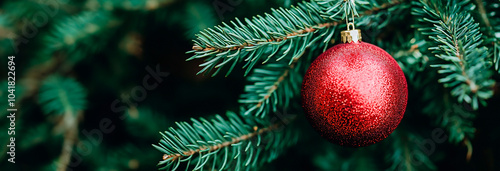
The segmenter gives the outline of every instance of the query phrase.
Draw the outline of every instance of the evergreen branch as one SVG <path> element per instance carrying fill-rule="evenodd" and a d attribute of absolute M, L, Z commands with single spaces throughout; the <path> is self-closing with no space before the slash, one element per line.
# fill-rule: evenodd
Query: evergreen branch
<path fill-rule="evenodd" d="M 244 89 L 245 93 L 241 95 L 239 102 L 247 108 L 243 115 L 247 115 L 253 112 L 256 117 L 264 118 L 269 112 L 276 112 L 279 107 L 288 108 L 290 102 L 300 91 L 300 87 L 302 80 L 301 71 L 304 67 L 300 66 L 304 62 L 298 62 L 296 60 L 290 65 L 286 62 L 270 63 L 263 66 L 263 67 L 254 69 L 252 74 L 247 79 L 251 84 L 246 85 Z M 296 64 L 300 65 L 296 67 Z"/>
<path fill-rule="evenodd" d="M 229 141 L 228 141 L 218 144 L 210 146 L 201 146 L 194 150 L 187 151 L 182 154 L 173 154 L 167 155 L 166 153 L 163 157 L 163 160 L 168 160 L 172 157 L 172 160 L 177 160 L 182 158 L 183 157 L 188 157 L 196 154 L 201 152 L 202 151 L 212 152 L 217 150 L 220 149 L 228 147 L 238 143 L 242 141 L 246 141 L 254 137 L 263 133 L 271 131 L 277 129 L 279 125 L 275 124 L 268 127 L 262 129 L 256 130 L 258 129 L 254 129 L 254 132 L 249 133 L 244 135 L 239 135 L 238 137 L 234 137 Z"/>
<path fill-rule="evenodd" d="M 435 65 L 430 66 L 440 68 L 439 73 L 447 76 L 439 80 L 444 86 L 453 88 L 451 91 L 453 96 L 457 96 L 459 102 L 465 101 L 471 104 L 474 109 L 478 109 L 478 102 L 485 104 L 485 100 L 491 97 L 493 93 L 491 88 L 494 84 L 494 80 L 491 80 L 491 73 L 488 69 L 489 67 L 486 61 L 488 53 L 485 47 L 478 48 L 482 41 L 478 25 L 468 12 L 461 10 L 462 6 L 466 5 L 469 1 L 458 2 L 454 0 L 445 2 L 439 1 L 429 1 L 421 0 L 420 3 L 414 3 L 422 8 L 414 8 L 413 14 L 424 18 L 419 20 L 420 25 L 416 25 L 424 35 L 429 35 L 429 39 L 433 41 L 434 45 L 431 49 L 435 56 L 450 63 Z"/>
<path fill-rule="evenodd" d="M 223 47 L 219 48 L 208 46 L 204 48 L 201 47 L 197 45 L 193 45 L 193 49 L 199 51 L 215 51 L 222 52 L 232 50 L 239 50 L 248 47 L 256 46 L 255 43 L 258 46 L 259 43 L 269 42 L 273 42 L 278 43 L 298 36 L 302 34 L 310 33 L 315 32 L 318 28 L 322 28 L 334 26 L 338 25 L 340 23 L 334 22 L 330 23 L 322 23 L 317 25 L 294 31 L 283 36 L 260 41 L 257 41 L 253 44 L 244 43 L 241 45 L 234 46 L 228 47 Z"/>
<path fill-rule="evenodd" d="M 63 148 L 59 158 L 58 167 L 57 165 L 58 170 L 66 170 L 67 166 L 69 163 L 73 148 L 78 136 L 78 122 L 83 110 L 85 109 L 86 103 L 86 93 L 83 87 L 79 83 L 72 79 L 67 78 L 63 78 L 59 76 L 52 76 L 46 79 L 40 89 L 39 100 L 42 105 L 43 112 L 46 114 L 62 114 L 62 118 L 54 129 L 58 132 L 64 132 L 64 137 Z"/>
<path fill-rule="evenodd" d="M 317 41 L 323 38 L 324 49 L 330 40 L 336 27 L 340 23 L 323 18 L 324 13 L 321 6 L 316 1 L 300 3 L 290 9 L 273 9 L 271 14 L 266 13 L 264 17 L 258 15 L 251 19 L 245 19 L 245 24 L 237 18 L 231 22 L 232 27 L 225 23 L 221 26 L 217 26 L 213 29 L 209 28 L 201 32 L 197 36 L 193 50 L 187 53 L 194 53 L 194 55 L 187 60 L 205 58 L 205 63 L 199 65 L 204 68 L 197 74 L 211 71 L 212 69 L 217 68 L 215 75 L 219 72 L 223 65 L 233 63 L 227 74 L 231 72 L 237 63 L 241 61 L 245 62 L 244 68 L 247 68 L 245 74 L 248 74 L 254 65 L 259 62 L 265 63 L 275 56 L 280 55 L 274 59 L 278 61 L 282 59 L 290 53 L 292 57 L 290 63 L 304 52 L 306 48 L 311 46 Z M 339 14 L 337 8 L 329 13 Z M 337 4 L 342 4 L 342 1 L 338 1 Z"/>
<path fill-rule="evenodd" d="M 456 144 L 463 141 L 468 138 L 473 138 L 476 129 L 474 127 L 473 122 L 475 118 L 475 113 L 473 113 L 471 107 L 466 103 L 458 104 L 453 100 L 454 98 L 447 93 L 443 94 L 437 94 L 433 92 L 442 92 L 443 87 L 438 86 L 433 83 L 437 78 L 432 78 L 432 79 L 423 84 L 418 85 L 420 90 L 424 91 L 422 95 L 422 100 L 426 101 L 427 105 L 423 108 L 422 112 L 434 118 L 435 124 L 440 127 L 446 129 L 448 137 L 448 142 Z M 438 75 L 429 74 L 421 77 L 438 77 Z"/>
<path fill-rule="evenodd" d="M 79 111 L 85 109 L 87 103 L 86 100 L 86 93 L 83 87 L 79 83 L 72 79 L 68 78 L 63 78 L 59 76 L 51 76 L 45 80 L 40 89 L 39 97 L 39 101 L 45 114 L 60 114 L 71 113 L 75 114 Z"/>
<path fill-rule="evenodd" d="M 192 118 L 193 126 L 185 122 L 177 123 L 178 129 L 171 128 L 167 131 L 161 134 L 163 138 L 158 145 L 152 145 L 157 149 L 165 154 L 158 165 L 166 165 L 162 169 L 176 170 L 181 163 L 186 163 L 187 167 L 194 165 L 193 170 L 198 170 L 204 168 L 207 164 L 211 164 L 212 170 L 218 170 L 231 169 L 238 170 L 243 169 L 248 170 L 259 166 L 274 159 L 284 148 L 294 143 L 297 136 L 288 131 L 277 131 L 277 129 L 282 128 L 282 124 L 275 124 L 264 121 L 257 120 L 253 117 L 243 118 L 243 121 L 236 113 L 227 112 L 228 120 L 226 120 L 217 114 L 210 122 L 202 117 L 198 120 Z"/>

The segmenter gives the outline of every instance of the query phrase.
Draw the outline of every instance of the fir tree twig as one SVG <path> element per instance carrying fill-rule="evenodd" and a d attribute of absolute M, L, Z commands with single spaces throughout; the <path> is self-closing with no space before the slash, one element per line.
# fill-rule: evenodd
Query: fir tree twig
<path fill-rule="evenodd" d="M 62 117 L 54 129 L 56 133 L 64 132 L 64 140 L 61 153 L 59 159 L 57 168 L 61 171 L 66 170 L 69 163 L 73 147 L 78 137 L 78 123 L 86 106 L 86 94 L 82 86 L 77 82 L 75 80 L 58 76 L 51 76 L 46 79 L 40 89 L 39 100 L 42 105 L 42 108 L 45 114 L 54 114 Z"/>
<path fill-rule="evenodd" d="M 462 11 L 463 6 L 469 2 L 465 1 L 458 2 L 454 0 L 445 2 L 439 1 L 429 1 L 421 0 L 420 3 L 414 3 L 421 8 L 414 8 L 413 14 L 424 18 L 419 20 L 418 30 L 429 37 L 433 41 L 435 46 L 430 48 L 435 56 L 449 63 L 430 66 L 441 69 L 437 72 L 446 76 L 438 81 L 443 83 L 445 87 L 449 87 L 453 88 L 451 91 L 452 95 L 457 97 L 460 103 L 463 101 L 472 104 L 473 109 L 477 109 L 480 103 L 485 104 L 485 100 L 491 97 L 493 93 L 492 88 L 495 82 L 491 78 L 491 74 L 487 61 L 488 52 L 485 47 L 478 48 L 482 41 L 478 25 L 467 11 Z"/>
<path fill-rule="evenodd" d="M 251 113 L 257 117 L 263 118 L 270 112 L 275 112 L 280 108 L 288 108 L 290 102 L 300 91 L 300 87 L 302 80 L 302 72 L 305 68 L 304 63 L 309 60 L 301 60 L 295 59 L 291 65 L 286 62 L 270 63 L 258 68 L 254 69 L 252 73 L 247 78 L 249 84 L 245 86 L 245 93 L 241 95 L 239 102 L 241 104 L 245 107 L 244 115 L 247 115 Z"/>
<path fill-rule="evenodd" d="M 163 160 L 157 165 L 166 165 L 159 169 L 165 169 L 176 170 L 181 163 L 186 163 L 187 167 L 194 165 L 193 170 L 198 170 L 204 168 L 207 163 L 212 170 L 221 170 L 225 169 L 238 170 L 242 169 L 247 170 L 257 167 L 276 158 L 281 151 L 286 147 L 296 142 L 298 136 L 291 134 L 290 129 L 279 131 L 283 124 L 264 121 L 260 121 L 252 117 L 242 118 L 235 113 L 227 112 L 227 120 L 219 115 L 215 115 L 211 122 L 203 118 L 198 119 L 192 119 L 193 123 L 192 125 L 185 122 L 180 123 L 176 123 L 177 129 L 171 128 L 163 133 L 161 133 L 163 137 L 158 145 L 153 145 L 155 148 L 164 153 Z"/>
<path fill-rule="evenodd" d="M 315 42 L 322 38 L 325 49 L 331 38 L 336 26 L 340 23 L 336 21 L 328 20 L 323 17 L 324 13 L 321 6 L 314 1 L 300 3 L 290 9 L 272 9 L 272 14 L 265 14 L 264 17 L 259 15 L 255 16 L 252 20 L 246 18 L 244 23 L 238 19 L 231 21 L 231 26 L 225 23 L 212 29 L 210 28 L 203 31 L 198 34 L 192 51 L 187 53 L 195 53 L 189 60 L 200 58 L 205 58 L 206 63 L 200 64 L 203 68 L 199 73 L 209 72 L 212 69 L 217 68 L 217 70 L 213 75 L 217 74 L 224 64 L 233 63 L 226 74 L 229 74 L 238 62 L 245 61 L 246 73 L 247 75 L 254 65 L 259 62 L 265 63 L 276 55 L 280 56 L 273 59 L 277 61 L 281 60 L 290 53 L 292 57 L 290 63 L 304 52 L 306 48 L 311 46 Z M 332 11 L 334 17 L 338 15 L 338 11 Z M 338 1 L 337 4 L 342 4 L 342 1 Z M 334 10 L 340 10 L 338 7 Z"/>

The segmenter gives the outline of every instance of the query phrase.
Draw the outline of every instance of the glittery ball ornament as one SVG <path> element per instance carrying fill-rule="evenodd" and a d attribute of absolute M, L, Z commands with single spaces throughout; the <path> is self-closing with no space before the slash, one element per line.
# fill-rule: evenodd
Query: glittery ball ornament
<path fill-rule="evenodd" d="M 334 46 L 319 56 L 311 65 L 307 71 L 304 78 L 301 92 L 303 108 L 310 123 L 315 130 L 319 132 L 321 136 L 333 143 L 344 146 L 359 147 L 371 145 L 384 139 L 394 131 L 403 117 L 406 108 L 408 92 L 406 80 L 403 72 L 394 59 L 382 49 L 374 45 L 356 40 L 343 40 L 349 42 Z"/>

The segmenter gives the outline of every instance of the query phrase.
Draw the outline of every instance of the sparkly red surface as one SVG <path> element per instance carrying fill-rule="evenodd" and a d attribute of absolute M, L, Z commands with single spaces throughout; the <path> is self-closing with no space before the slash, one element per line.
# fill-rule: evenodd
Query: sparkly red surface
<path fill-rule="evenodd" d="M 359 42 L 360 43 L 339 44 L 329 49 L 318 57 L 312 64 L 305 75 L 302 87 L 302 105 L 311 124 L 323 137 L 336 144 L 355 147 L 367 146 L 381 141 L 394 131 L 403 117 L 406 108 L 408 92 L 406 80 L 403 72 L 395 60 L 386 52 L 382 49 L 369 43 Z"/>

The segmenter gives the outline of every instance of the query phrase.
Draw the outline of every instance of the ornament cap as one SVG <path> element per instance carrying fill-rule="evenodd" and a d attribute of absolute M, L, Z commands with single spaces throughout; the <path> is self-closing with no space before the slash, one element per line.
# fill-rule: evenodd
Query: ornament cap
<path fill-rule="evenodd" d="M 345 43 L 358 42 L 362 40 L 361 31 L 360 29 L 355 29 L 353 23 L 348 23 L 347 26 L 347 30 L 342 31 L 341 34 L 341 39 L 342 43 Z M 349 26 L 352 26 L 352 28 L 351 30 Z"/>

